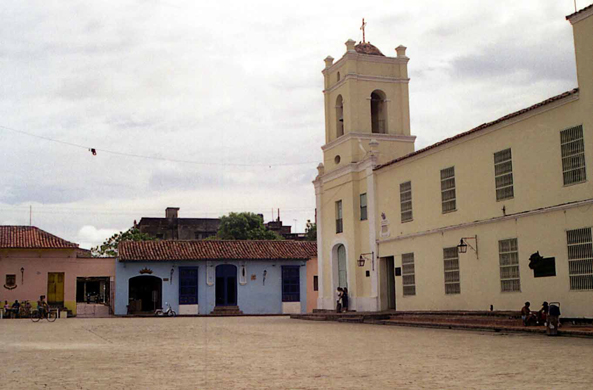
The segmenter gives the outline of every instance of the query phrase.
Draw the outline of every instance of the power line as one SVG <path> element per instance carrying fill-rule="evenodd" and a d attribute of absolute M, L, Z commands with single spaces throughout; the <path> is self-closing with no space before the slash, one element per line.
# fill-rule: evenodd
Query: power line
<path fill-rule="evenodd" d="M 318 161 L 310 161 L 290 163 L 231 163 L 209 162 L 202 162 L 196 161 L 175 159 L 169 158 L 136 154 L 115 151 L 87 146 L 37 135 L 13 128 L 0 125 L 0 128 L 32 137 L 69 146 L 87 150 L 93 152 L 93 155 L 98 152 L 127 157 L 147 159 L 154 160 L 206 166 L 224 166 L 247 167 L 279 167 L 305 165 L 310 165 L 318 163 Z"/>

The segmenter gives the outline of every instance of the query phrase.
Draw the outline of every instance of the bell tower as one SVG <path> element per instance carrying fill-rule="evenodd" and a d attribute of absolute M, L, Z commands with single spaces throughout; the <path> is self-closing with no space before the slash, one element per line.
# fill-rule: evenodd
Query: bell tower
<path fill-rule="evenodd" d="M 414 151 L 414 137 L 410 135 L 410 125 L 408 79 L 407 66 L 409 59 L 406 55 L 406 46 L 397 46 L 395 57 L 387 57 L 376 47 L 369 42 L 357 43 L 351 39 L 346 42 L 346 52 L 336 63 L 330 55 L 325 59 L 324 82 L 325 126 L 324 165 L 326 173 L 347 164 L 359 162 L 364 158 L 370 149 L 368 145 L 371 139 L 379 141 L 379 164 Z"/>

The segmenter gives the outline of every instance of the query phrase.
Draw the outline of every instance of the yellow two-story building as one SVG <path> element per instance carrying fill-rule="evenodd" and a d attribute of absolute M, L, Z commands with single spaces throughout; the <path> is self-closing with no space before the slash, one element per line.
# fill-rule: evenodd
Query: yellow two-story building
<path fill-rule="evenodd" d="M 316 306 L 321 309 L 335 309 L 338 287 L 348 287 L 351 310 L 363 311 L 396 310 L 519 310 L 527 300 L 537 309 L 543 300 L 560 302 L 564 317 L 593 317 L 593 188 L 591 173 L 593 151 L 593 5 L 567 17 L 573 28 L 579 87 L 422 149 L 415 150 L 410 128 L 406 47 L 398 46 L 394 57 L 385 56 L 370 43 L 346 42 L 346 53 L 337 61 L 327 56 L 324 69 L 325 129 L 324 161 L 318 167 L 319 173 L 314 182 L 317 210 L 319 298 Z"/>

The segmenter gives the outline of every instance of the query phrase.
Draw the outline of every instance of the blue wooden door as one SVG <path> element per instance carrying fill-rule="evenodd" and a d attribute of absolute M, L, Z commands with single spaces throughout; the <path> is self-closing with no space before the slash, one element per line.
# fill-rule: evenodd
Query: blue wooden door
<path fill-rule="evenodd" d="M 180 278 L 179 289 L 179 304 L 185 305 L 196 304 L 198 303 L 198 267 L 179 267 L 180 273 L 179 280 Z"/>
<path fill-rule="evenodd" d="M 216 297 L 215 296 L 216 306 L 237 306 L 237 267 L 233 265 L 224 264 L 226 265 L 220 265 L 216 267 L 216 276 L 215 289 Z"/>

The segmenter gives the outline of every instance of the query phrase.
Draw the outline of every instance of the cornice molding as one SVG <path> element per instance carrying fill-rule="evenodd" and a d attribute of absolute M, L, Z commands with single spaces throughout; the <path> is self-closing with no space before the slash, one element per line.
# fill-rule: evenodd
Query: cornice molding
<path fill-rule="evenodd" d="M 317 178 L 316 181 L 319 180 L 321 186 L 328 182 L 349 174 L 362 172 L 368 169 L 373 167 L 373 157 L 369 156 L 359 162 L 349 164 L 328 173 L 322 176 Z M 313 183 L 317 186 L 315 182 Z M 372 169 L 370 172 L 372 173 Z"/>
<path fill-rule="evenodd" d="M 377 171 L 382 172 L 387 172 L 391 169 L 402 164 L 410 163 L 419 159 L 421 159 L 443 151 L 460 144 L 472 140 L 517 123 L 528 119 L 534 116 L 539 115 L 567 104 L 579 99 L 579 92 L 554 102 L 550 103 L 491 126 L 443 144 L 434 148 L 410 157 L 398 162 L 378 168 Z"/>
<path fill-rule="evenodd" d="M 355 52 L 346 52 L 340 59 L 331 66 L 322 70 L 322 74 L 330 73 L 336 70 L 340 67 L 348 60 L 363 61 L 367 62 L 399 64 L 406 64 L 410 61 L 408 57 L 392 57 L 372 55 L 368 55 L 362 54 Z"/>
<path fill-rule="evenodd" d="M 352 140 L 352 139 L 369 140 L 369 141 L 374 139 L 378 141 L 395 141 L 411 143 L 415 143 L 416 136 L 399 135 L 374 133 L 364 133 L 350 132 L 322 146 L 321 149 L 325 151 L 329 150 L 345 142 Z"/>
<path fill-rule="evenodd" d="M 409 84 L 411 78 L 403 78 L 383 76 L 365 75 L 361 75 L 353 73 L 349 73 L 343 77 L 340 81 L 335 84 L 327 89 L 323 89 L 323 93 L 329 93 L 333 91 L 343 85 L 346 81 L 351 80 L 363 81 L 376 82 L 390 83 L 405 84 Z"/>
<path fill-rule="evenodd" d="M 381 244 L 395 241 L 399 241 L 411 238 L 423 236 L 440 233 L 447 231 L 462 229 L 481 225 L 522 218 L 540 214 L 544 214 L 556 211 L 560 211 L 593 204 L 593 198 L 571 203 L 557 205 L 546 208 L 542 208 L 520 212 L 504 216 L 491 218 L 484 220 L 480 220 L 443 227 L 423 231 L 399 236 L 385 239 L 377 239 L 376 243 Z"/>

